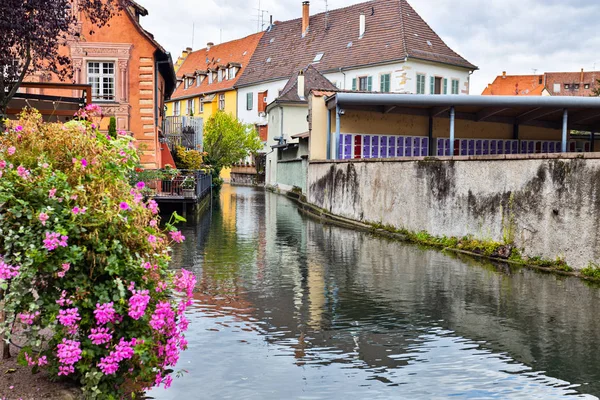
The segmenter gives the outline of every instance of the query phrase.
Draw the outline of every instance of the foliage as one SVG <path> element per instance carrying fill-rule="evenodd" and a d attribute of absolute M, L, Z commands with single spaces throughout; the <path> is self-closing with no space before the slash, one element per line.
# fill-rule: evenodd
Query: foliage
<path fill-rule="evenodd" d="M 594 97 L 600 97 L 600 79 L 597 79 L 596 84 L 597 82 L 596 87 L 593 88 L 591 96 Z"/>
<path fill-rule="evenodd" d="M 182 219 L 176 215 L 166 226 L 169 232 L 160 230 L 157 204 L 152 200 L 144 202 L 141 192 L 144 182 L 131 187 L 127 179 L 139 161 L 133 138 L 124 135 L 114 139 L 99 132 L 91 121 L 74 121 L 64 124 L 45 124 L 37 112 L 22 115 L 0 138 L 0 285 L 4 293 L 6 321 L 0 324 L 0 334 L 23 347 L 18 359 L 34 369 L 46 368 L 51 376 L 81 383 L 87 398 L 120 399 L 129 392 L 162 384 L 167 387 L 171 384 L 170 370 L 187 344 L 184 335 L 188 323 L 183 314 L 190 301 L 196 277 L 184 270 L 175 274 L 168 269 L 171 244 L 185 239 L 171 224 Z M 100 109 L 92 105 L 78 115 L 93 116 Z"/>
<path fill-rule="evenodd" d="M 108 132 L 109 136 L 114 139 L 118 138 L 117 137 L 116 120 L 117 119 L 113 116 L 111 116 L 109 121 Z"/>
<path fill-rule="evenodd" d="M 590 262 L 588 266 L 581 271 L 582 275 L 586 276 L 586 277 L 598 280 L 600 280 L 600 267 L 598 264 L 592 263 Z"/>
<path fill-rule="evenodd" d="M 17 91 L 26 75 L 34 72 L 55 73 L 61 80 L 71 76 L 70 59 L 60 51 L 59 46 L 67 40 L 78 40 L 80 35 L 77 19 L 78 12 L 73 12 L 71 0 L 1 0 L 0 5 L 0 62 L 0 91 L 0 116 L 5 115 L 8 104 Z M 82 13 L 93 26 L 100 27 L 106 25 L 112 16 L 130 2 L 127 0 L 77 0 L 77 11 Z"/>
<path fill-rule="evenodd" d="M 187 175 L 181 184 L 181 188 L 184 189 L 194 189 L 196 185 L 195 186 L 195 181 L 194 177 L 188 176 Z"/>
<path fill-rule="evenodd" d="M 177 167 L 181 169 L 194 170 L 198 170 L 202 169 L 204 161 L 203 158 L 206 154 L 201 152 L 197 150 L 193 150 L 187 149 L 182 146 L 176 146 L 176 161 Z"/>
<path fill-rule="evenodd" d="M 207 163 L 212 167 L 213 183 L 220 187 L 222 181 L 219 177 L 221 169 L 230 167 L 237 162 L 251 154 L 258 152 L 263 146 L 258 134 L 253 126 L 249 124 L 244 124 L 231 115 L 220 111 L 210 117 L 206 123 L 204 129 L 205 138 L 204 143 L 205 150 L 208 154 L 206 158 Z"/>

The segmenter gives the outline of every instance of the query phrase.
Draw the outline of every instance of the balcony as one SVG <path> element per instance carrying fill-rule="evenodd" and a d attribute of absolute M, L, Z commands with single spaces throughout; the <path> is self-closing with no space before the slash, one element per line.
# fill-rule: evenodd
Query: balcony
<path fill-rule="evenodd" d="M 199 117 L 181 116 L 172 116 L 170 117 L 165 117 L 163 125 L 163 134 L 170 149 L 173 151 L 176 146 L 182 146 L 188 149 L 203 149 L 203 119 Z"/>

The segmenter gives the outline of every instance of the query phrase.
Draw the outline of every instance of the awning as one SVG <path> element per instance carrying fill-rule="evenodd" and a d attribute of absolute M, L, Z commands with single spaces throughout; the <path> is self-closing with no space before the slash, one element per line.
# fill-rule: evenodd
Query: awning
<path fill-rule="evenodd" d="M 291 138 L 296 139 L 300 139 L 309 138 L 310 134 L 310 133 L 308 130 L 307 132 L 299 133 L 301 134 L 292 135 Z"/>

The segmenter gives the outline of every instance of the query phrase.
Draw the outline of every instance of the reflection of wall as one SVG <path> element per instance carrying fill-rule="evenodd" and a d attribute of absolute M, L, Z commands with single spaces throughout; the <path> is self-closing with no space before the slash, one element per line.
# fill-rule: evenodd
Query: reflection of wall
<path fill-rule="evenodd" d="M 548 259 L 564 258 L 574 268 L 583 268 L 591 261 L 597 261 L 600 253 L 600 242 L 596 233 L 600 230 L 600 219 L 593 217 L 600 215 L 599 186 L 600 158 L 582 159 L 572 155 L 533 155 L 529 156 L 500 156 L 492 160 L 448 161 L 369 161 L 334 163 L 328 162 L 313 162 L 309 165 L 308 184 L 308 201 L 318 207 L 351 219 L 394 226 L 415 232 L 424 231 L 436 236 L 462 236 L 473 235 L 476 239 L 501 241 L 514 238 L 517 247 L 525 249 L 525 256 L 541 256 Z"/>

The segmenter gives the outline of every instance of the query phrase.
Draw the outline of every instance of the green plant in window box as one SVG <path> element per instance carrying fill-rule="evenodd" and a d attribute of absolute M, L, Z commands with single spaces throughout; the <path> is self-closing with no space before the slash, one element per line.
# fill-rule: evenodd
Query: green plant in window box
<path fill-rule="evenodd" d="M 195 180 L 192 176 L 186 176 L 184 180 L 182 181 L 181 186 L 183 193 L 184 197 L 187 198 L 193 198 L 195 194 L 195 189 L 196 185 Z"/>

